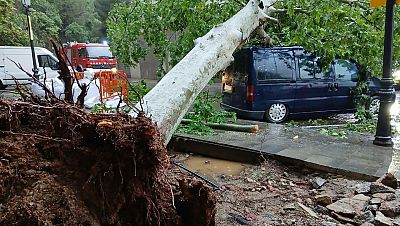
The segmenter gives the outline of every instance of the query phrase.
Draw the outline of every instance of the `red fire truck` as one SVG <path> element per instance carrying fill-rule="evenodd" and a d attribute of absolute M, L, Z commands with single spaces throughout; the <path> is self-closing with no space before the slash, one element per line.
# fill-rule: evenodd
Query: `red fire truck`
<path fill-rule="evenodd" d="M 73 68 L 77 69 L 81 67 L 89 71 L 94 72 L 102 70 L 109 70 L 113 69 L 117 67 L 117 62 L 115 58 L 111 53 L 110 48 L 107 44 L 93 43 L 81 43 L 74 42 L 68 43 L 63 45 L 63 50 L 66 54 Z"/>

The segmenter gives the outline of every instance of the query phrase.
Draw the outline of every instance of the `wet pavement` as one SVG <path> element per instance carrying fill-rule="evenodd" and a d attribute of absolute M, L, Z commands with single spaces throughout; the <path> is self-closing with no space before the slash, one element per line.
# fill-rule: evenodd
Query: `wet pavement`
<path fill-rule="evenodd" d="M 256 134 L 227 131 L 217 131 L 216 135 L 200 136 L 177 134 L 181 138 L 188 138 L 196 140 L 206 141 L 214 144 L 227 145 L 231 147 L 239 147 L 243 151 L 258 152 L 263 155 L 267 156 L 290 163 L 328 172 L 337 173 L 365 179 L 371 179 L 382 176 L 385 172 L 392 172 L 400 179 L 400 133 L 396 134 L 393 139 L 395 146 L 391 148 L 373 145 L 374 134 L 358 134 L 360 133 L 348 134 L 347 138 L 334 137 L 321 134 L 319 129 L 317 129 L 312 126 L 290 126 L 282 124 L 272 124 L 252 121 L 240 120 L 239 123 L 248 124 L 259 124 L 260 132 Z M 332 121 L 335 122 L 350 122 L 355 118 L 349 114 L 335 116 Z M 397 93 L 397 99 L 392 111 L 398 115 L 400 111 L 400 95 Z M 399 117 L 395 115 L 392 125 L 400 129 L 400 122 L 396 121 Z M 190 150 L 182 150 L 190 152 Z"/>

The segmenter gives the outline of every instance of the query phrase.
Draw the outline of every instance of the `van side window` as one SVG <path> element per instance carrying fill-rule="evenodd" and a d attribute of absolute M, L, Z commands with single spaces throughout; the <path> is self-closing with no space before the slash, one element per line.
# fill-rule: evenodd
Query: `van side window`
<path fill-rule="evenodd" d="M 349 81 L 351 81 L 353 76 L 357 74 L 357 69 L 356 65 L 346 60 L 336 60 L 334 66 L 335 72 L 335 76 L 336 80 Z"/>
<path fill-rule="evenodd" d="M 317 63 L 314 58 L 308 57 L 303 57 L 298 60 L 299 70 L 299 75 L 300 79 L 304 80 L 317 79 L 327 79 L 330 75 L 330 70 L 326 71 L 321 68 Z"/>
<path fill-rule="evenodd" d="M 46 67 L 55 68 L 57 64 L 57 62 L 52 58 L 48 55 L 38 55 L 39 68 L 40 67 Z"/>
<path fill-rule="evenodd" d="M 254 59 L 255 63 L 255 67 L 257 75 L 257 80 L 261 81 L 272 80 L 292 80 L 293 68 L 293 60 L 292 56 L 288 53 L 284 53 L 280 52 L 278 53 L 274 52 L 276 53 L 271 53 L 260 56 Z"/>

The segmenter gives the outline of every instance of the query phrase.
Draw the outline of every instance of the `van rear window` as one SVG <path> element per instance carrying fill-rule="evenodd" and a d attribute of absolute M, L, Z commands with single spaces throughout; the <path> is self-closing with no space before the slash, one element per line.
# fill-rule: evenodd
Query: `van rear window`
<path fill-rule="evenodd" d="M 261 81 L 276 80 L 292 80 L 294 62 L 292 56 L 288 53 L 284 53 L 281 52 L 277 53 L 271 53 L 265 54 L 258 56 L 254 59 L 255 63 L 255 68 L 257 76 L 257 80 Z"/>

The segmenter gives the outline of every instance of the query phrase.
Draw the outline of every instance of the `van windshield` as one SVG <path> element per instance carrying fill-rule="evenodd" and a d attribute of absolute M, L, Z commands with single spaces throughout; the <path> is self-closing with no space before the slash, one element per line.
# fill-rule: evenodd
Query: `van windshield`
<path fill-rule="evenodd" d="M 91 46 L 93 47 L 88 47 L 86 48 L 87 52 L 89 58 L 110 58 L 108 59 L 114 58 L 110 50 L 110 47 L 106 46 L 94 46 L 96 47 Z"/>

